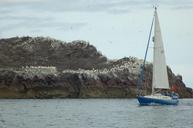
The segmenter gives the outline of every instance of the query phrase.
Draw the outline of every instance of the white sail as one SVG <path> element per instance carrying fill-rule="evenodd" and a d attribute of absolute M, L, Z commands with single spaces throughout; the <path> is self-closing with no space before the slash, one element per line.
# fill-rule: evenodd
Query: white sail
<path fill-rule="evenodd" d="M 158 14 L 157 16 L 157 11 L 155 8 L 155 19 L 154 36 L 154 45 L 153 62 L 153 73 L 152 90 L 152 94 L 154 90 L 154 88 L 170 89 L 169 88 L 168 76 L 167 71 L 166 62 L 165 58 L 164 47 L 162 39 L 161 31 L 159 23 Z"/>

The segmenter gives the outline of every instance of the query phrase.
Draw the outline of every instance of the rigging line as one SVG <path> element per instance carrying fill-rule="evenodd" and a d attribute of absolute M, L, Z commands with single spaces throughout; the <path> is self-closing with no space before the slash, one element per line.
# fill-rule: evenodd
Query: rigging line
<path fill-rule="evenodd" d="M 140 88 L 141 90 L 142 81 L 144 78 L 144 72 L 145 64 L 146 60 L 149 47 L 151 36 L 153 25 L 154 21 L 154 17 L 156 16 L 153 16 L 153 17 L 150 30 L 149 34 L 148 41 L 146 49 L 143 63 L 140 67 L 140 74 L 137 84 L 137 95 L 140 95 Z"/>
<path fill-rule="evenodd" d="M 149 47 L 151 36 L 153 26 L 154 20 L 155 15 L 154 17 L 153 15 L 153 17 L 150 30 L 149 34 L 148 41 L 145 54 L 143 64 L 144 67 L 145 65 L 146 60 Z M 155 9 L 156 9 L 156 8 L 155 7 Z"/>

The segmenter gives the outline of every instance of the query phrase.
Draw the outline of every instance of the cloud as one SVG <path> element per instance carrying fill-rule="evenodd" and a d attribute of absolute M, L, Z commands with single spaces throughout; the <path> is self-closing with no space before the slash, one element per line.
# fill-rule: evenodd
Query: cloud
<path fill-rule="evenodd" d="M 44 4 L 43 6 L 36 8 L 42 10 L 47 10 L 48 6 L 53 5 L 48 11 L 68 12 L 88 12 L 86 13 L 93 12 L 113 12 L 113 11 L 121 13 L 121 12 L 125 13 L 125 9 L 124 11 L 120 8 L 125 8 L 129 10 L 130 7 L 133 6 L 145 4 L 146 2 L 135 1 L 131 0 L 130 1 L 122 0 L 118 1 L 112 0 L 107 1 L 93 0 L 87 1 L 89 0 L 79 0 L 75 2 L 72 0 L 57 0 L 57 2 L 52 2 L 54 1 L 47 0 L 47 4 Z"/>
<path fill-rule="evenodd" d="M 53 0 L 55 1 L 51 0 L 1 0 L 0 3 L 0 11 L 2 10 L 1 8 L 6 8 L 7 10 L 12 9 L 22 8 L 22 9 L 38 11 L 57 12 L 99 12 L 105 12 L 103 11 L 109 12 L 113 12 L 113 11 L 121 13 L 122 12 L 124 13 L 123 9 L 119 9 L 123 7 L 124 8 L 129 9 L 130 6 L 134 6 L 139 5 L 146 2 L 135 1 L 131 0 L 130 1 L 122 0 L 119 1 L 115 0 L 104 1 L 94 0 Z"/>
<path fill-rule="evenodd" d="M 44 4 L 41 4 L 43 5 L 38 7 L 35 9 L 43 10 L 61 12 L 88 12 L 86 13 L 93 12 L 108 12 L 112 13 L 113 11 L 121 13 L 122 11 L 124 14 L 126 9 L 130 11 L 132 9 L 144 9 L 144 8 L 148 9 L 152 9 L 153 5 L 167 6 L 168 7 L 172 8 L 177 7 L 182 5 L 187 7 L 193 5 L 193 1 L 191 0 L 181 1 L 183 0 L 164 0 L 160 1 L 150 0 L 108 0 L 76 0 L 76 2 L 73 1 L 75 0 L 54 0 L 56 1 L 50 0 L 45 0 Z"/>
<path fill-rule="evenodd" d="M 33 31 L 36 32 L 34 31 L 42 32 L 40 31 L 46 29 L 50 30 L 54 30 L 52 29 L 57 30 L 64 31 L 75 30 L 79 29 L 87 25 L 87 23 L 81 22 L 60 22 L 52 20 L 36 19 L 31 20 L 25 19 L 21 21 L 19 20 L 17 21 L 12 23 L 8 23 L 5 25 L 1 27 L 0 26 L 1 31 L 2 29 L 1 34 L 8 32 L 13 31 L 18 29 L 18 31 L 22 29 L 26 30 L 27 31 Z M 32 19 L 31 17 L 30 19 Z"/>
<path fill-rule="evenodd" d="M 12 4 L 17 3 L 27 3 L 36 2 L 40 2 L 44 0 L 0 0 L 0 4 L 4 4 L 8 3 L 9 4 L 14 3 Z"/>
<path fill-rule="evenodd" d="M 64 30 L 65 29 L 74 29 L 82 27 L 87 25 L 86 23 L 82 22 L 73 22 L 75 23 L 71 22 L 72 23 L 66 22 L 60 22 L 52 21 L 54 22 L 46 21 L 37 21 L 34 20 L 30 21 L 26 21 L 16 22 L 12 24 L 12 23 L 6 25 L 0 28 L 2 30 L 6 31 L 6 30 L 10 31 L 14 29 L 21 28 L 27 28 L 25 29 L 29 28 L 28 29 L 32 28 L 34 29 L 49 28 L 60 28 Z"/>
<path fill-rule="evenodd" d="M 193 1 L 191 0 L 181 1 L 183 0 L 173 0 L 167 1 L 169 0 L 163 0 L 158 2 L 154 0 L 0 0 L 0 12 L 2 12 L 4 7 L 4 12 L 7 10 L 13 10 L 19 8 L 25 10 L 32 10 L 35 12 L 57 12 L 55 13 L 62 12 L 79 12 L 77 13 L 84 12 L 88 13 L 97 12 L 105 12 L 113 14 L 116 14 L 127 13 L 133 10 L 140 9 L 138 10 L 147 9 L 152 9 L 153 5 L 157 4 L 161 6 L 167 6 L 171 8 L 177 8 L 181 7 L 182 8 L 183 6 L 190 7 L 193 5 Z"/>
<path fill-rule="evenodd" d="M 180 6 L 177 6 L 172 8 L 172 9 L 181 10 L 193 9 L 193 4 L 191 5 L 186 5 L 182 6 L 184 5 Z"/>

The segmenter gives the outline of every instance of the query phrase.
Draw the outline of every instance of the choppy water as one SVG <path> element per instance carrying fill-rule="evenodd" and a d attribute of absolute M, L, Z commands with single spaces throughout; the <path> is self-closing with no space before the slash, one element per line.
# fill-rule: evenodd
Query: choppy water
<path fill-rule="evenodd" d="M 0 100 L 0 128 L 167 128 L 193 128 L 193 99 L 186 99 L 180 100 L 180 104 L 177 106 L 144 106 L 142 107 L 138 106 L 136 99 L 60 99 L 38 100 L 29 100 Z"/>

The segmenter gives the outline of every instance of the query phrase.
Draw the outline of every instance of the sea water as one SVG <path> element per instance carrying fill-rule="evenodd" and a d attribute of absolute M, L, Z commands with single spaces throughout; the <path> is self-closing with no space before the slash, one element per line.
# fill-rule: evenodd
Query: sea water
<path fill-rule="evenodd" d="M 181 99 L 179 105 L 175 106 L 139 106 L 136 99 L 48 99 L 44 100 L 32 99 L 24 99 L 8 100 L 0 99 L 0 128 L 193 128 L 193 99 Z"/>

